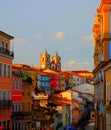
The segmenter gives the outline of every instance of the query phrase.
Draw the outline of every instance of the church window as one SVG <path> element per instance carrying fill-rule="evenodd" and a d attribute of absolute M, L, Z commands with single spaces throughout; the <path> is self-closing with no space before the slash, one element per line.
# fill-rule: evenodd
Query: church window
<path fill-rule="evenodd" d="M 42 61 L 44 61 L 44 57 L 42 57 Z"/>
<path fill-rule="evenodd" d="M 2 76 L 2 63 L 0 63 L 0 76 Z"/>

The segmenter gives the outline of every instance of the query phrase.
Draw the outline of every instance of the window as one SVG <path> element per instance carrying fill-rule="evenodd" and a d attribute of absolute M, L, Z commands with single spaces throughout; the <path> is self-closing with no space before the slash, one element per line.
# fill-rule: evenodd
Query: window
<path fill-rule="evenodd" d="M 3 100 L 6 100 L 6 91 L 3 91 Z"/>
<path fill-rule="evenodd" d="M 15 107 L 16 111 L 15 109 L 16 113 L 18 111 L 17 107 L 18 109 L 18 103 L 17 102 L 15 103 L 16 109 Z"/>
<path fill-rule="evenodd" d="M 42 57 L 42 61 L 44 61 L 44 57 Z"/>
<path fill-rule="evenodd" d="M 28 103 L 28 111 L 30 111 L 30 103 Z"/>
<path fill-rule="evenodd" d="M 18 102 L 18 111 L 20 111 L 20 102 Z"/>
<path fill-rule="evenodd" d="M 25 94 L 24 91 L 24 87 L 23 86 L 22 92 L 22 96 L 26 95 Z"/>
<path fill-rule="evenodd" d="M 30 96 L 30 86 L 28 86 L 28 96 Z"/>
<path fill-rule="evenodd" d="M 8 50 L 8 44 L 6 42 L 6 50 Z"/>
<path fill-rule="evenodd" d="M 2 63 L 0 63 L 0 76 L 2 76 Z"/>
<path fill-rule="evenodd" d="M 2 48 L 4 48 L 4 42 L 2 40 Z"/>
<path fill-rule="evenodd" d="M 10 100 L 10 91 L 8 91 L 8 100 Z"/>
<path fill-rule="evenodd" d="M 13 90 L 14 88 L 14 79 L 12 82 L 13 87 L 12 85 Z"/>
<path fill-rule="evenodd" d="M 22 85 L 21 80 L 20 78 L 18 84 L 19 90 L 23 89 L 22 88 Z"/>
<path fill-rule="evenodd" d="M 24 113 L 25 108 L 25 104 L 23 102 L 22 105 L 22 109 Z"/>
<path fill-rule="evenodd" d="M 10 77 L 10 65 L 8 65 L 8 77 Z"/>
<path fill-rule="evenodd" d="M 4 99 L 3 98 L 3 93 L 1 89 L 0 91 L 0 100 Z"/>
<path fill-rule="evenodd" d="M 6 64 L 4 64 L 4 77 L 6 77 Z"/>
<path fill-rule="evenodd" d="M 12 112 L 14 112 L 14 102 L 12 105 Z"/>
<path fill-rule="evenodd" d="M 16 81 L 16 90 L 18 90 L 18 78 Z"/>

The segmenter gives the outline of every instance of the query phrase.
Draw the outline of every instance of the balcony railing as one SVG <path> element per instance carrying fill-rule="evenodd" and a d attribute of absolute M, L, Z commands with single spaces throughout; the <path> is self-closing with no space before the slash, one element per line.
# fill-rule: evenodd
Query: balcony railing
<path fill-rule="evenodd" d="M 28 117 L 33 115 L 32 114 L 31 111 L 27 112 L 22 112 L 22 116 L 24 117 Z"/>
<path fill-rule="evenodd" d="M 3 54 L 4 54 L 13 58 L 14 58 L 14 52 L 8 50 L 2 47 L 0 47 L 0 53 Z"/>
<path fill-rule="evenodd" d="M 0 107 L 11 106 L 12 106 L 12 101 L 10 100 L 0 100 Z"/>
<path fill-rule="evenodd" d="M 27 112 L 20 111 L 16 112 L 18 111 L 14 112 L 12 112 L 12 117 L 14 117 L 25 118 L 31 116 L 32 116 L 32 115 L 31 111 Z"/>
<path fill-rule="evenodd" d="M 20 111 L 16 112 L 12 112 L 12 116 L 15 117 L 17 117 L 22 116 L 22 112 Z"/>

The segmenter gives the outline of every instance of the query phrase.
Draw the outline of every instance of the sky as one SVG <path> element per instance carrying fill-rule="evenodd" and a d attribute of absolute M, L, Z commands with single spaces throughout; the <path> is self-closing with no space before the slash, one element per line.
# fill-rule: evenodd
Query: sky
<path fill-rule="evenodd" d="M 94 66 L 93 59 L 94 44 L 93 41 L 93 34 L 92 30 L 94 23 L 94 17 L 96 10 L 99 6 L 101 0 L 0 0 L 0 30 L 10 35 L 14 36 L 14 40 L 11 41 L 11 48 L 13 48 L 15 56 L 13 62 L 14 63 L 26 64 L 32 66 L 40 66 L 40 54 L 46 49 L 48 53 L 52 57 L 56 51 L 61 58 L 61 71 L 70 70 L 85 70 L 92 71 Z"/>

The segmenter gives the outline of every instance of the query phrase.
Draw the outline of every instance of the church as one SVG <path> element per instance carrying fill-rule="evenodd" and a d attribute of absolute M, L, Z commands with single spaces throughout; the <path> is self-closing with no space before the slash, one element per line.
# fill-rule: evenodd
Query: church
<path fill-rule="evenodd" d="M 56 51 L 55 53 L 51 58 L 49 53 L 48 55 L 46 48 L 43 52 L 42 54 L 41 52 L 40 59 L 40 68 L 43 69 L 50 69 L 57 70 L 61 71 L 61 58 Z"/>

